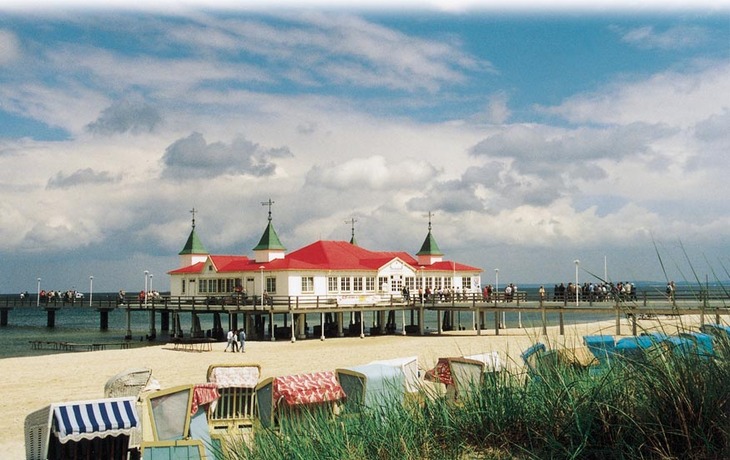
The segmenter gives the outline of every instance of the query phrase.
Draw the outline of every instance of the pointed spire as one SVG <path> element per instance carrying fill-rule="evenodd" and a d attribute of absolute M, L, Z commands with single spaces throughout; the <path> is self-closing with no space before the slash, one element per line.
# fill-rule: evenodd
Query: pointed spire
<path fill-rule="evenodd" d="M 431 232 L 432 228 L 432 221 L 431 219 L 433 215 L 431 211 L 429 211 L 428 216 L 428 233 L 417 255 L 442 256 L 443 254 L 440 250 Z"/>
<path fill-rule="evenodd" d="M 350 223 L 351 225 L 351 237 L 350 244 L 357 246 L 357 242 L 355 238 L 355 222 L 357 222 L 357 220 L 353 217 L 349 220 L 344 222 L 346 223 Z"/>
<path fill-rule="evenodd" d="M 195 213 L 198 211 L 194 208 L 190 211 L 192 215 L 192 229 L 183 249 L 179 253 L 179 255 L 204 254 L 208 254 L 206 250 L 195 231 Z"/>
<path fill-rule="evenodd" d="M 275 203 L 270 199 L 266 202 L 262 202 L 262 206 L 269 206 L 268 217 L 268 224 L 257 246 L 252 249 L 255 251 L 285 251 L 286 249 L 281 243 L 272 223 L 271 205 Z"/>

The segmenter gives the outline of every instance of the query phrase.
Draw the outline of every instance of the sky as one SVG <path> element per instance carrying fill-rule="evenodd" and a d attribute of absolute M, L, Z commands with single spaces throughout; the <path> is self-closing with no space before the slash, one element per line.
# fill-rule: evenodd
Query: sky
<path fill-rule="evenodd" d="M 178 253 L 189 236 L 194 208 L 196 231 L 209 253 L 251 255 L 265 228 L 271 198 L 273 225 L 288 252 L 319 240 L 350 240 L 353 219 L 357 242 L 366 249 L 417 252 L 426 237 L 431 216 L 432 232 L 445 258 L 483 268 L 482 283 L 492 282 L 498 268 L 500 283 L 551 283 L 574 280 L 577 259 L 581 282 L 605 277 L 613 281 L 712 281 L 730 279 L 730 4 L 722 2 L 620 4 L 596 2 L 588 9 L 577 4 L 516 2 L 509 8 L 482 2 L 328 3 L 155 2 L 140 8 L 124 2 L 32 2 L 4 3 L 0 13 L 0 293 L 35 291 L 38 277 L 43 289 L 75 289 L 94 292 L 143 289 L 145 270 L 153 274 L 153 289 L 169 290 L 168 271 L 179 267 Z"/>

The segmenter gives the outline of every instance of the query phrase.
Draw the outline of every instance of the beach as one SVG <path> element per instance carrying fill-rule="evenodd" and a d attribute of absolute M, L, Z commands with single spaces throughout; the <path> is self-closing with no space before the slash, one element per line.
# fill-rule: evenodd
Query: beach
<path fill-rule="evenodd" d="M 519 371 L 523 367 L 519 354 L 538 340 L 547 344 L 549 348 L 581 348 L 583 336 L 594 334 L 615 335 L 615 320 L 605 321 L 565 326 L 565 335 L 560 336 L 558 327 L 548 327 L 546 336 L 542 336 L 542 328 L 502 329 L 497 336 L 494 330 L 482 331 L 480 336 L 474 331 L 454 331 L 422 336 L 389 335 L 360 338 L 337 338 L 318 340 L 247 342 L 245 353 L 224 352 L 226 342 L 214 343 L 212 351 L 196 352 L 174 350 L 172 344 L 122 350 L 114 349 L 86 352 L 73 352 L 51 355 L 0 359 L 0 372 L 3 376 L 0 388 L 4 396 L 0 405 L 0 448 L 5 459 L 25 459 L 24 434 L 24 420 L 27 415 L 54 402 L 70 401 L 102 398 L 105 384 L 109 378 L 128 368 L 148 367 L 162 388 L 205 382 L 207 369 L 211 364 L 252 363 L 261 365 L 263 379 L 267 377 L 328 370 L 363 364 L 376 360 L 418 355 L 421 374 L 433 367 L 439 357 L 460 356 L 497 351 L 507 367 Z M 698 323 L 699 318 L 683 317 L 679 318 L 639 321 L 639 330 L 658 329 L 670 334 L 676 332 L 675 324 L 680 323 L 684 329 Z M 622 336 L 631 335 L 631 324 L 622 318 L 621 328 Z"/>

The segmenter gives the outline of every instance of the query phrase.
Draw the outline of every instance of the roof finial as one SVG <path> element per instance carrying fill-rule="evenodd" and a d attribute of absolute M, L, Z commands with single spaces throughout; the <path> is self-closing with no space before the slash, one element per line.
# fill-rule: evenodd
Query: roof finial
<path fill-rule="evenodd" d="M 272 214 L 271 209 L 272 205 L 276 202 L 273 201 L 269 198 L 267 202 L 262 202 L 260 203 L 264 206 L 267 206 L 268 204 L 268 221 L 271 222 L 272 218 Z"/>
<path fill-rule="evenodd" d="M 194 230 L 195 226 L 195 213 L 198 211 L 193 207 L 190 211 L 190 212 L 192 215 L 192 227 Z"/>
<path fill-rule="evenodd" d="M 432 228 L 432 218 L 435 214 L 430 211 L 428 213 L 428 231 L 431 232 Z"/>
<path fill-rule="evenodd" d="M 355 240 L 355 223 L 358 221 L 353 217 L 348 220 L 344 222 L 346 223 L 350 223 L 351 225 L 351 242 L 354 242 Z"/>

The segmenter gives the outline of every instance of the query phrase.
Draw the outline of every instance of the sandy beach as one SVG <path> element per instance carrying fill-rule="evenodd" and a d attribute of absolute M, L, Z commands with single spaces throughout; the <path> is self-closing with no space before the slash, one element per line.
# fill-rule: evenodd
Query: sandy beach
<path fill-rule="evenodd" d="M 559 336 L 557 327 L 548 328 L 547 336 L 543 336 L 540 328 L 501 330 L 498 337 L 493 330 L 485 331 L 479 336 L 473 331 L 448 332 L 441 335 L 415 336 L 388 336 L 311 340 L 246 343 L 246 353 L 224 353 L 225 343 L 215 343 L 211 352 L 195 352 L 175 351 L 171 344 L 126 350 L 108 350 L 88 352 L 75 352 L 37 357 L 0 359 L 0 372 L 3 376 L 0 388 L 4 396 L 0 405 L 0 449 L 5 459 L 25 459 L 24 434 L 24 420 L 28 414 L 54 402 L 102 398 L 105 384 L 109 378 L 128 368 L 149 367 L 162 388 L 178 385 L 205 382 L 208 366 L 212 364 L 235 363 L 256 363 L 261 365 L 263 377 L 327 370 L 367 363 L 374 360 L 418 355 L 421 373 L 433 367 L 439 357 L 456 356 L 498 351 L 508 367 L 522 369 L 519 354 L 538 340 L 552 348 L 581 346 L 582 336 L 588 334 L 615 335 L 615 321 L 565 326 L 565 336 Z M 655 321 L 642 321 L 639 326 L 642 330 L 660 328 L 669 333 L 675 332 L 672 326 L 678 319 Z M 623 335 L 631 334 L 630 324 L 624 319 L 620 328 Z M 697 319 L 682 318 L 684 326 L 697 323 Z"/>

